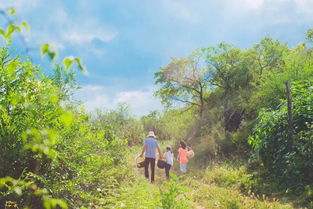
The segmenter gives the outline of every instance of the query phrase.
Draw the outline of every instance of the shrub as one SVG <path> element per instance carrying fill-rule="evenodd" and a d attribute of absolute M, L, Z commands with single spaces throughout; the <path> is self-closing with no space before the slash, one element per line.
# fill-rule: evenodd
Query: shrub
<path fill-rule="evenodd" d="M 163 184 L 160 188 L 161 198 L 161 204 L 163 209 L 185 209 L 189 208 L 187 202 L 187 198 L 185 193 L 188 191 L 186 187 L 181 186 L 179 179 L 175 175 L 171 174 L 171 177 L 169 181 L 165 181 Z"/>
<path fill-rule="evenodd" d="M 303 187 L 305 185 L 311 185 L 313 182 L 313 175 L 311 171 L 313 170 L 313 110 L 313 80 L 309 80 L 292 84 L 293 114 L 293 124 L 294 128 L 293 139 L 293 146 L 291 150 L 288 150 L 287 145 L 288 132 L 287 129 L 287 105 L 285 101 L 280 105 L 279 109 L 275 111 L 269 111 L 263 110 L 260 114 L 254 130 L 254 134 L 250 137 L 249 142 L 254 148 L 256 155 L 260 157 L 264 165 L 272 175 L 279 179 L 289 186 Z"/>
<path fill-rule="evenodd" d="M 91 116 L 86 114 L 79 106 L 74 105 L 67 95 L 69 89 L 64 90 L 62 79 L 57 81 L 43 74 L 40 68 L 33 66 L 30 61 L 22 61 L 20 57 L 12 57 L 6 48 L 0 47 L 0 145 L 1 149 L 0 156 L 0 207 L 11 205 L 18 207 L 40 208 L 73 207 L 105 207 L 105 199 L 118 187 L 125 174 L 125 159 L 124 155 L 127 141 L 116 135 L 112 129 L 90 120 Z M 66 69 L 58 68 L 58 73 L 62 73 Z"/>

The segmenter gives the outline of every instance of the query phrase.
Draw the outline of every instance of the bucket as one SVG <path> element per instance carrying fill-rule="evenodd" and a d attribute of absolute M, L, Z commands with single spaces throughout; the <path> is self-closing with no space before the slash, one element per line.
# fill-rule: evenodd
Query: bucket
<path fill-rule="evenodd" d="M 159 159 L 157 163 L 157 167 L 161 169 L 164 169 L 166 164 L 167 163 L 163 160 L 161 160 Z"/>
<path fill-rule="evenodd" d="M 137 168 L 141 168 L 145 167 L 145 161 L 144 160 L 142 161 L 141 162 L 139 156 L 137 156 L 135 162 L 136 160 L 136 164 Z"/>

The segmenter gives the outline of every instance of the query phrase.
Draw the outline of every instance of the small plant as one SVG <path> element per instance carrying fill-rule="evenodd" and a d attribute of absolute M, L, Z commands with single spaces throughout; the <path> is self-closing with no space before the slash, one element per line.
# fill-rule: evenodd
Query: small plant
<path fill-rule="evenodd" d="M 165 181 L 160 189 L 161 197 L 161 204 L 163 209 L 185 209 L 189 208 L 187 202 L 188 199 L 185 194 L 188 190 L 187 188 L 181 186 L 181 185 L 180 181 L 178 177 L 172 174 L 171 173 L 171 177 L 169 181 Z"/>

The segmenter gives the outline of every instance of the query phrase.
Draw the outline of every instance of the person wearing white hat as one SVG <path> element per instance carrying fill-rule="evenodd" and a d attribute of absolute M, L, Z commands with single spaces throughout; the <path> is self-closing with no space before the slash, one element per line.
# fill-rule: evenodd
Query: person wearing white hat
<path fill-rule="evenodd" d="M 140 157 L 142 157 L 145 152 L 145 177 L 149 179 L 149 165 L 150 163 L 151 173 L 151 183 L 154 183 L 154 177 L 155 165 L 156 153 L 156 149 L 158 150 L 160 158 L 162 158 L 161 150 L 157 141 L 155 138 L 156 137 L 153 131 L 149 131 L 148 136 L 149 137 L 145 140 L 144 144 Z"/>

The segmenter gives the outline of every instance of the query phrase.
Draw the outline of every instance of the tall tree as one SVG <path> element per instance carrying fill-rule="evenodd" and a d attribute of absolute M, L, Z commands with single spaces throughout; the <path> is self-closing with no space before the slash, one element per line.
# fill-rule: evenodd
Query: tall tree
<path fill-rule="evenodd" d="M 250 80 L 248 56 L 239 49 L 225 43 L 221 43 L 215 47 L 210 47 L 205 50 L 206 54 L 206 58 L 208 65 L 208 70 L 210 73 L 210 84 L 215 87 L 215 91 L 221 91 L 221 99 L 223 102 L 224 130 L 228 131 L 233 131 L 237 129 L 242 119 L 244 109 L 241 104 L 238 104 L 238 99 L 242 93 L 243 90 L 247 88 Z M 232 99 L 236 96 L 237 100 Z"/>
<path fill-rule="evenodd" d="M 169 106 L 175 102 L 180 102 L 186 104 L 191 107 L 197 107 L 200 119 L 204 117 L 205 103 L 205 99 L 209 85 L 208 80 L 209 76 L 204 60 L 204 55 L 203 50 L 199 49 L 194 51 L 191 55 L 186 58 L 172 58 L 170 63 L 166 66 L 161 68 L 159 72 L 155 73 L 156 83 L 157 84 L 161 85 L 161 87 L 155 94 L 161 97 L 163 103 Z"/>
<path fill-rule="evenodd" d="M 161 68 L 159 72 L 155 73 L 156 84 L 161 85 L 160 89 L 154 94 L 161 97 L 163 103 L 169 106 L 176 102 L 184 103 L 188 109 L 192 108 L 196 108 L 198 115 L 199 119 L 192 131 L 188 134 L 187 138 L 191 140 L 199 134 L 205 114 L 206 104 L 206 98 L 208 93 L 209 83 L 208 84 L 209 76 L 205 62 L 205 58 L 202 48 L 194 51 L 191 55 L 186 58 L 172 58 L 170 63 L 166 66 Z"/>

